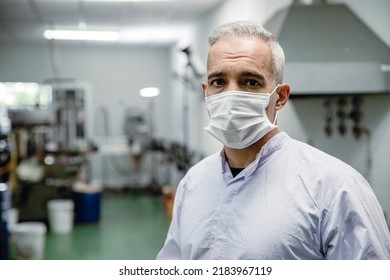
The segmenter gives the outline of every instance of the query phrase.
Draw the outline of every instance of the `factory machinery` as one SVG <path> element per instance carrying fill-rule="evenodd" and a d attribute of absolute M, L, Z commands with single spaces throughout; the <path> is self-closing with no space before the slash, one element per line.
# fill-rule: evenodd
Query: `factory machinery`
<path fill-rule="evenodd" d="M 19 209 L 19 221 L 41 221 L 47 223 L 47 212 L 46 205 L 49 200 L 61 198 L 65 199 L 71 197 L 73 184 L 80 180 L 88 181 L 88 154 L 97 150 L 96 146 L 86 138 L 86 95 L 85 88 L 79 83 L 72 81 L 50 81 L 46 84 L 51 88 L 51 99 L 49 103 L 44 105 L 38 103 L 33 106 L 15 107 L 6 108 L 10 123 L 8 135 L 13 138 L 13 148 L 10 152 L 14 158 L 15 166 L 10 173 L 8 180 L 10 187 L 10 205 Z"/>

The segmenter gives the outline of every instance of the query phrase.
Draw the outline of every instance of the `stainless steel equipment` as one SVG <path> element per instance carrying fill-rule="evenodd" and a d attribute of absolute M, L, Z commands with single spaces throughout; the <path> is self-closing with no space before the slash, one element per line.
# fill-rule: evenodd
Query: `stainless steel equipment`
<path fill-rule="evenodd" d="M 286 55 L 285 80 L 292 84 L 294 91 L 292 95 L 344 94 L 375 93 L 390 93 L 388 74 L 384 65 L 388 65 L 390 61 L 390 49 L 382 39 L 378 36 L 345 4 L 329 4 L 324 0 L 309 1 L 295 0 L 292 5 L 279 11 L 265 24 L 266 28 L 275 34 L 283 47 Z"/>

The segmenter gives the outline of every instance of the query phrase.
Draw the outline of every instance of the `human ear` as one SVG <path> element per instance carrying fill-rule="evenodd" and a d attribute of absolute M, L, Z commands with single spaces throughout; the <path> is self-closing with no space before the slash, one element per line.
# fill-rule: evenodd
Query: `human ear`
<path fill-rule="evenodd" d="M 202 82 L 201 87 L 202 85 L 203 97 L 205 98 L 206 97 L 206 93 L 207 83 L 206 82 Z"/>
<path fill-rule="evenodd" d="M 278 99 L 277 100 L 275 108 L 276 110 L 280 110 L 285 105 L 288 100 L 290 93 L 290 87 L 288 83 L 283 83 L 281 84 L 280 84 L 277 90 Z"/>

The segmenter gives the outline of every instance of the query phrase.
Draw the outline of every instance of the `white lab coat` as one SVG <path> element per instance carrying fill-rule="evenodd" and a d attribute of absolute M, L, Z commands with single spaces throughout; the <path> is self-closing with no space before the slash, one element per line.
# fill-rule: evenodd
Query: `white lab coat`
<path fill-rule="evenodd" d="M 157 259 L 355 259 L 390 259 L 390 234 L 381 208 L 371 188 L 364 178 L 350 166 L 337 159 L 301 142 L 291 139 L 286 133 L 280 132 L 265 144 L 253 162 L 233 178 L 224 156 L 224 152 L 213 154 L 192 167 L 180 183 L 176 195 L 172 220 L 164 246 L 158 254 Z"/>

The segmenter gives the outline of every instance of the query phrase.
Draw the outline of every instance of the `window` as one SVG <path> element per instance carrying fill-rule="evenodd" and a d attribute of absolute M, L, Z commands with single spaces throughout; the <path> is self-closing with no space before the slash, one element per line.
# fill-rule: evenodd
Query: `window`
<path fill-rule="evenodd" d="M 25 83 L 19 82 L 15 83 L 11 82 L 4 83 L 0 83 L 0 105 L 4 105 L 10 108 L 24 108 L 33 107 L 46 108 L 51 105 L 52 100 L 51 87 L 50 85 L 41 84 L 33 83 Z"/>

